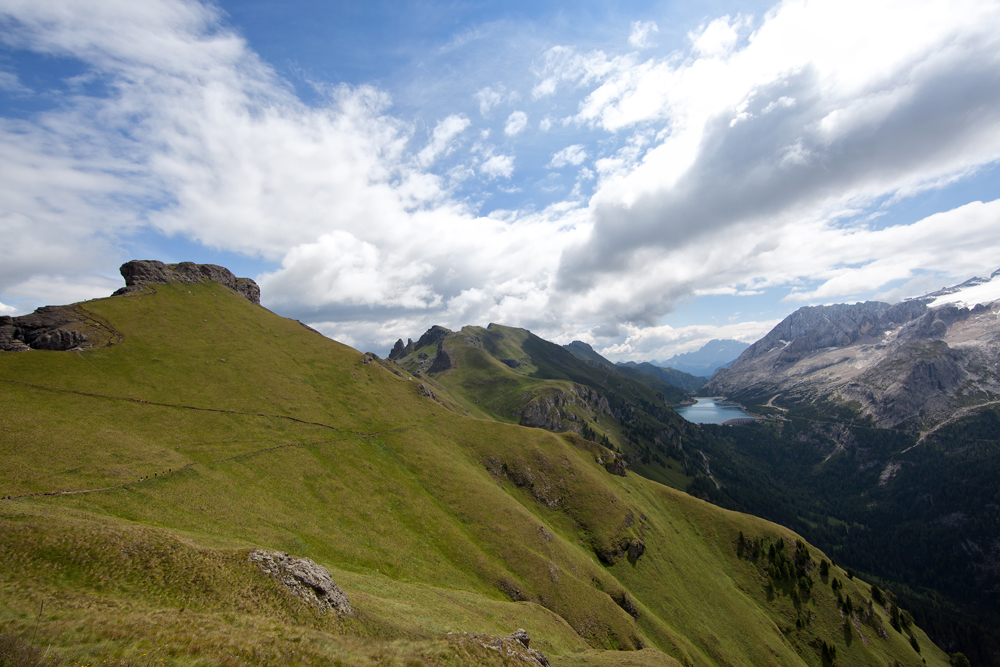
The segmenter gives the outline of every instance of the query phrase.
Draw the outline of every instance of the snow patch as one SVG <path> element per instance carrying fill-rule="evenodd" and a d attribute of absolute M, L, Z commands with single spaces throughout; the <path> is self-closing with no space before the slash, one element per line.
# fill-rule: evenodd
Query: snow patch
<path fill-rule="evenodd" d="M 930 309 L 947 304 L 955 304 L 962 307 L 971 308 L 980 303 L 988 303 L 1000 299 L 1000 271 L 996 271 L 987 279 L 974 279 L 960 285 L 949 293 L 942 293 L 927 305 Z"/>

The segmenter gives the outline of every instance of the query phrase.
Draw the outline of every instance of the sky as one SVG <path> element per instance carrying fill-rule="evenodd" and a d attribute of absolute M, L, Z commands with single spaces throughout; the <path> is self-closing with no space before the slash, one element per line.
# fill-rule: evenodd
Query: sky
<path fill-rule="evenodd" d="M 24 314 L 39 306 L 106 296 L 123 283 L 117 268 L 130 259 L 216 263 L 259 282 L 264 306 L 356 348 L 385 355 L 396 339 L 416 338 L 434 323 L 453 329 L 492 322 L 523 327 L 559 344 L 582 339 L 613 361 L 665 359 L 721 337 L 753 342 L 799 306 L 877 299 L 892 302 L 994 272 L 1000 263 L 1000 0 L 729 2 L 385 2 L 126 0 L 0 0 L 0 315 Z"/>

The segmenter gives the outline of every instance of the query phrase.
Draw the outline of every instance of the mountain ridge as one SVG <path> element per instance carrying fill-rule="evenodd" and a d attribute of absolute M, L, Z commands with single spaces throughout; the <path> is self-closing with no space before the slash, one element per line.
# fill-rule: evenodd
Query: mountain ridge
<path fill-rule="evenodd" d="M 214 282 L 170 282 L 83 304 L 123 334 L 115 345 L 81 351 L 0 352 L 1 489 L 13 498 L 0 504 L 0 608 L 4 629 L 80 662 L 142 658 L 177 664 L 508 664 L 521 658 L 495 652 L 509 638 L 542 651 L 551 664 L 813 665 L 835 648 L 839 665 L 868 665 L 895 659 L 944 666 L 948 659 L 918 627 L 891 628 L 891 604 L 864 606 L 874 591 L 783 527 L 719 508 L 626 471 L 617 474 L 606 465 L 615 452 L 581 436 L 462 416 L 428 395 L 430 381 L 389 360 L 359 352 L 266 310 Z M 353 616 L 321 613 L 253 560 L 260 549 L 321 565 L 348 598 Z M 442 378 L 457 374 L 491 344 L 502 358 L 526 350 L 522 366 L 544 371 L 546 359 L 529 354 L 537 347 L 560 354 L 519 331 L 493 326 L 503 339 L 475 330 L 439 341 L 450 360 Z M 859 603 L 844 612 L 835 592 Z"/>
<path fill-rule="evenodd" d="M 891 305 L 880 302 L 804 307 L 791 314 L 747 350 L 727 369 L 720 370 L 702 390 L 761 405 L 780 395 L 785 401 L 807 401 L 819 398 L 858 406 L 858 413 L 882 427 L 931 428 L 949 418 L 957 410 L 990 403 L 1000 394 L 1000 376 L 990 362 L 1000 353 L 1000 326 L 996 321 L 1000 301 L 981 303 L 969 308 L 951 303 L 929 306 L 941 297 L 932 295 Z M 985 283 L 970 281 L 962 284 L 972 288 Z M 960 294 L 959 286 L 946 294 Z"/>

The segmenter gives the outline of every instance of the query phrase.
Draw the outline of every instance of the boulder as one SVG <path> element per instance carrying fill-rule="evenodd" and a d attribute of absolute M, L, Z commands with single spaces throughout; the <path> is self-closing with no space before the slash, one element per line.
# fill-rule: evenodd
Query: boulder
<path fill-rule="evenodd" d="M 324 610 L 334 610 L 338 615 L 354 617 L 356 613 L 352 610 L 347 596 L 333 580 L 328 570 L 308 558 L 295 558 L 286 553 L 259 549 L 249 553 L 249 560 L 257 564 L 262 571 L 278 580 L 294 594 L 307 602 Z"/>
<path fill-rule="evenodd" d="M 86 317 L 73 306 L 42 306 L 30 314 L 16 317 L 0 317 L 0 351 L 26 351 L 30 349 L 63 351 L 90 346 L 89 336 L 79 329 L 87 329 L 97 332 L 101 325 L 95 322 L 85 326 Z"/>

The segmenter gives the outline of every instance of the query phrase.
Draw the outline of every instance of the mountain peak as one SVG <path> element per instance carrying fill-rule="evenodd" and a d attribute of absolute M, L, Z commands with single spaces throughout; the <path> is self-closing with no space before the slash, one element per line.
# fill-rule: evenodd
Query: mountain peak
<path fill-rule="evenodd" d="M 182 262 L 174 264 L 168 264 L 155 260 L 132 260 L 120 266 L 120 271 L 126 283 L 125 287 L 115 291 L 115 295 L 128 293 L 145 284 L 217 282 L 239 293 L 256 305 L 260 305 L 260 288 L 251 278 L 238 278 L 227 268 L 212 264 L 197 264 L 193 262 Z"/>

